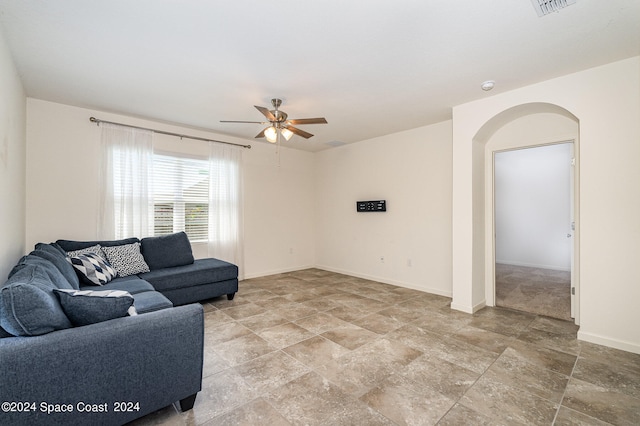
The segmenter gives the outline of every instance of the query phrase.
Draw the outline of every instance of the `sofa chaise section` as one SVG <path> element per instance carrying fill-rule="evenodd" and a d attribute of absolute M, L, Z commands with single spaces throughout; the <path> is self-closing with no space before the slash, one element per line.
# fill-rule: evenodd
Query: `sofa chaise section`
<path fill-rule="evenodd" d="M 150 272 L 139 274 L 140 278 L 152 284 L 155 289 L 163 294 L 177 306 L 204 300 L 224 295 L 231 301 L 238 290 L 238 266 L 221 260 L 209 258 L 195 260 L 192 264 L 167 268 L 151 270 Z"/>

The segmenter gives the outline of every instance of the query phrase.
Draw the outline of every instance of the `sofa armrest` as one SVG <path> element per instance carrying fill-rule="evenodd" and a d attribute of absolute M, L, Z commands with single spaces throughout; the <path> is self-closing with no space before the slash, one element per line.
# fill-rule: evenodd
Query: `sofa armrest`
<path fill-rule="evenodd" d="M 35 411 L 5 413 L 0 410 L 0 424 L 122 424 L 194 395 L 201 389 L 203 358 L 204 318 L 202 305 L 193 304 L 130 317 L 120 318 L 87 326 L 57 331 L 39 336 L 0 339 L 0 402 L 35 403 Z M 48 409 L 68 411 L 47 414 Z M 81 412 L 88 408 L 99 412 Z"/>

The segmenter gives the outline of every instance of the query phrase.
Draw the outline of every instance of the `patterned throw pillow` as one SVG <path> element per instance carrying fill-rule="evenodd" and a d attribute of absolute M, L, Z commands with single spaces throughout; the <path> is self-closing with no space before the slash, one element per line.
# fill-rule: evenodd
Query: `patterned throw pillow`
<path fill-rule="evenodd" d="M 102 247 L 102 249 L 105 253 L 110 264 L 115 268 L 119 275 L 123 277 L 140 273 L 149 272 L 150 270 L 143 257 L 140 250 L 140 242 L 135 243 L 109 247 Z"/>
<path fill-rule="evenodd" d="M 81 273 L 83 278 L 86 278 L 87 282 L 94 285 L 103 285 L 111 281 L 117 275 L 117 271 L 105 260 L 96 253 L 88 253 L 84 254 L 80 254 L 74 257 L 67 257 L 67 260 L 72 264 L 75 269 Z"/>
<path fill-rule="evenodd" d="M 102 250 L 102 247 L 98 244 L 96 244 L 96 245 L 77 250 L 66 252 L 67 257 L 77 257 L 78 255 L 85 254 L 93 253 L 96 254 L 102 258 L 106 260 L 106 256 Z"/>
<path fill-rule="evenodd" d="M 120 290 L 106 290 L 102 291 L 80 290 L 54 289 L 64 312 L 74 326 L 82 326 L 105 321 L 126 316 L 127 314 L 132 316 L 138 314 L 133 306 L 134 300 L 130 293 Z"/>

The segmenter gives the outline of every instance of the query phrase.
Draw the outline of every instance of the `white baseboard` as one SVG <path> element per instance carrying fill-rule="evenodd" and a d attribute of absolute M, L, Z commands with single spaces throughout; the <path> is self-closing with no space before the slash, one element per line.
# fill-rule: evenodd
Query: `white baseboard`
<path fill-rule="evenodd" d="M 452 293 L 438 289 L 426 287 L 422 287 L 414 284 L 395 280 L 390 280 L 385 278 L 346 270 L 342 270 L 338 268 L 334 268 L 322 265 L 316 265 L 315 268 L 360 278 L 383 283 L 420 291 L 432 294 L 434 294 L 446 297 L 452 297 Z"/>
<path fill-rule="evenodd" d="M 260 272 L 249 274 L 245 274 L 244 279 L 245 280 L 249 279 L 258 278 L 284 273 L 293 272 L 312 268 L 316 268 L 312 264 L 307 266 L 300 266 L 273 270 Z"/>
<path fill-rule="evenodd" d="M 580 340 L 605 346 L 633 353 L 640 354 L 640 344 L 611 338 L 579 330 L 577 334 L 578 341 Z"/>
<path fill-rule="evenodd" d="M 486 301 L 483 301 L 478 304 L 471 306 L 463 305 L 455 303 L 452 302 L 451 307 L 451 309 L 463 312 L 470 314 L 473 314 L 486 307 Z"/>
<path fill-rule="evenodd" d="M 532 264 L 521 262 L 517 262 L 500 260 L 496 259 L 495 264 L 502 264 L 514 266 L 518 266 L 536 268 L 554 270 L 559 271 L 570 272 L 571 270 L 570 265 L 569 267 L 565 267 L 554 265 L 546 265 Z"/>

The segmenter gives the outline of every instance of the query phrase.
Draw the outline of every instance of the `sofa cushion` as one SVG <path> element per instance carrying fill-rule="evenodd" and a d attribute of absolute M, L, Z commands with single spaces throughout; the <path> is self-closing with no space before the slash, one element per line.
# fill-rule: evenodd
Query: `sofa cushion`
<path fill-rule="evenodd" d="M 102 247 L 110 263 L 116 270 L 120 276 L 125 276 L 148 272 L 149 272 L 149 268 L 144 259 L 140 251 L 140 242 L 136 242 L 131 244 L 107 247 Z"/>
<path fill-rule="evenodd" d="M 137 315 L 135 308 L 131 309 L 135 299 L 128 292 L 120 290 L 66 290 L 54 289 L 55 292 L 66 315 L 74 326 L 82 326 L 105 321 L 129 315 Z"/>
<path fill-rule="evenodd" d="M 138 275 L 143 279 L 151 283 L 157 291 L 162 291 L 206 284 L 233 279 L 236 279 L 238 274 L 238 266 L 218 259 L 210 258 L 195 260 L 193 264 L 155 270 Z"/>
<path fill-rule="evenodd" d="M 68 328 L 72 326 L 61 307 L 57 298 L 53 292 L 55 286 L 43 268 L 36 264 L 29 264 L 16 271 L 0 289 L 0 326 L 10 333 L 15 336 L 29 336 L 45 334 L 55 330 Z"/>
<path fill-rule="evenodd" d="M 142 292 L 155 290 L 151 284 L 134 275 L 130 276 L 124 277 L 118 277 L 107 284 L 103 285 L 99 290 L 123 290 L 128 292 L 131 294 L 136 294 Z M 96 290 L 95 286 L 82 286 L 80 290 Z"/>
<path fill-rule="evenodd" d="M 185 231 L 173 234 L 155 237 L 149 237 L 141 239 L 141 252 L 146 262 L 151 270 L 187 265 L 194 262 L 191 245 Z"/>
<path fill-rule="evenodd" d="M 87 283 L 95 285 L 103 285 L 111 281 L 117 274 L 116 270 L 105 260 L 95 253 L 89 253 L 71 257 L 67 257 L 68 261 L 85 278 Z"/>
<path fill-rule="evenodd" d="M 132 295 L 134 299 L 134 305 L 138 314 L 142 314 L 159 310 L 173 307 L 173 303 L 162 294 L 156 291 L 147 291 L 138 293 Z"/>
<path fill-rule="evenodd" d="M 60 271 L 69 282 L 73 288 L 78 289 L 79 287 L 79 280 L 74 269 L 66 259 L 66 253 L 59 247 L 53 244 L 37 243 L 35 249 L 31 254 L 42 257 L 47 260 L 51 261 Z"/>
<path fill-rule="evenodd" d="M 72 289 L 74 288 L 67 279 L 53 263 L 39 256 L 28 254 L 30 255 L 23 256 L 12 269 L 9 274 L 9 279 L 19 271 L 27 266 L 32 265 L 40 267 L 41 271 L 45 273 L 55 288 L 65 288 Z"/>
<path fill-rule="evenodd" d="M 66 252 L 77 250 L 93 246 L 98 244 L 103 247 L 110 246 L 115 246 L 129 244 L 141 241 L 135 237 L 128 238 L 119 240 L 90 241 L 59 240 L 54 243 L 58 245 Z"/>

